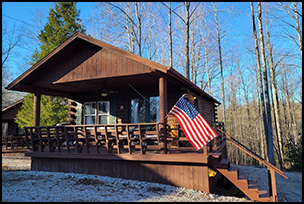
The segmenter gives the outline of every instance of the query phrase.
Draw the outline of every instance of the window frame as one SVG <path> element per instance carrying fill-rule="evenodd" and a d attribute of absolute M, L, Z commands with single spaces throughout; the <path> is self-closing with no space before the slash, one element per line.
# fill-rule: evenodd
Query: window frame
<path fill-rule="evenodd" d="M 110 111 L 111 113 L 110 101 L 106 100 L 105 101 L 101 101 L 97 101 L 96 114 L 96 118 L 97 116 L 96 120 L 96 124 L 101 124 L 99 120 L 99 116 L 107 116 L 107 123 L 105 124 L 110 124 L 110 114 L 111 116 Z M 100 115 L 99 110 L 99 104 L 101 104 L 101 102 L 104 102 L 102 103 L 106 102 L 108 105 L 107 104 L 108 108 L 107 108 L 108 110 L 107 111 L 109 112 L 105 113 L 101 113 Z"/>
<path fill-rule="evenodd" d="M 102 124 L 100 123 L 99 122 L 99 115 L 105 115 L 107 116 L 107 123 L 105 124 L 110 124 L 111 109 L 111 105 L 110 100 L 103 100 L 101 101 L 94 101 L 84 102 L 83 107 L 83 124 L 85 125 L 89 125 Z M 99 109 L 99 105 L 101 102 L 105 102 L 108 103 L 108 107 L 107 109 L 108 113 L 106 114 L 105 113 L 99 114 L 98 107 Z M 95 112 L 90 114 L 86 114 L 86 106 L 89 104 L 95 104 Z M 94 116 L 95 120 L 95 123 L 93 124 L 87 124 L 86 121 L 86 117 L 91 117 L 89 116 Z"/>
<path fill-rule="evenodd" d="M 83 115 L 83 124 L 86 125 L 92 125 L 96 124 L 96 113 L 97 111 L 96 106 L 96 102 L 92 102 L 93 101 L 89 102 L 84 102 Z M 95 113 L 86 114 L 86 106 L 89 104 L 95 104 Z M 86 117 L 90 117 L 93 116 L 95 117 L 95 123 L 93 124 L 87 124 L 86 121 Z"/>

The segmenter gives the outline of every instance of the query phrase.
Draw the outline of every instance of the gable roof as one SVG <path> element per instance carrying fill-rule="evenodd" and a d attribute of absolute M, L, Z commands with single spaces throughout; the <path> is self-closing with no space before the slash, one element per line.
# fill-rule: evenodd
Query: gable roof
<path fill-rule="evenodd" d="M 15 118 L 19 108 L 22 104 L 24 101 L 23 97 L 22 99 L 19 100 L 15 102 L 14 103 L 7 106 L 2 109 L 2 121 L 13 120 Z"/>
<path fill-rule="evenodd" d="M 33 92 L 43 88 L 45 94 L 67 96 L 69 91 L 76 92 L 75 85 L 78 81 L 97 80 L 120 76 L 120 77 L 144 74 L 159 73 L 165 74 L 181 82 L 190 88 L 203 95 L 216 103 L 220 104 L 218 101 L 191 82 L 171 67 L 168 67 L 136 55 L 88 36 L 81 33 L 77 32 L 45 57 L 39 61 L 12 82 L 6 88 L 10 90 Z M 107 67 L 107 69 L 101 69 L 101 67 Z"/>
<path fill-rule="evenodd" d="M 3 108 L 2 111 L 3 112 L 9 109 L 15 107 L 13 106 L 19 105 L 19 104 L 24 102 L 24 98 L 21 99 Z"/>

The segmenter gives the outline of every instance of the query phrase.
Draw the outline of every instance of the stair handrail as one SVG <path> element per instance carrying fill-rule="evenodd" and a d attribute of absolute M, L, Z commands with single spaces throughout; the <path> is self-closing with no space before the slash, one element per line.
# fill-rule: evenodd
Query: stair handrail
<path fill-rule="evenodd" d="M 289 178 L 285 175 L 283 174 L 285 173 L 273 165 L 263 158 L 253 152 L 245 146 L 239 142 L 231 136 L 229 135 L 225 132 L 218 128 L 215 128 L 222 133 L 223 133 L 224 137 L 234 145 L 252 157 L 256 159 L 271 169 L 272 169 L 280 175 L 287 179 Z"/>

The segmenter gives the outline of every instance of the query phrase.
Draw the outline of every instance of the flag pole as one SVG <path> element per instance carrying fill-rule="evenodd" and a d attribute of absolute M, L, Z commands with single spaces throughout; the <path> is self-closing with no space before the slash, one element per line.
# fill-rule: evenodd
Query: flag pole
<path fill-rule="evenodd" d="M 168 115 L 169 117 L 170 112 L 163 118 L 166 119 L 167 119 Z"/>
<path fill-rule="evenodd" d="M 170 110 L 168 113 L 164 118 L 165 119 L 167 119 L 170 113 Z M 186 93 L 181 96 L 185 98 L 187 95 L 187 93 Z"/>

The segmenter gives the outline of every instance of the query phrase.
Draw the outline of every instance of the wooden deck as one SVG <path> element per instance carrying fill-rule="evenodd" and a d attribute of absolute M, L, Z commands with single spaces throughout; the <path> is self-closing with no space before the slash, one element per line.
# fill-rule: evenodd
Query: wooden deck
<path fill-rule="evenodd" d="M 224 176 L 249 197 L 255 201 L 277 201 L 276 187 L 275 182 L 275 172 L 286 178 L 288 178 L 282 172 L 257 155 L 233 138 L 225 133 L 219 127 L 224 128 L 222 123 L 212 124 L 219 135 L 200 151 L 196 151 L 192 146 L 187 146 L 187 140 L 178 126 L 176 129 L 164 128 L 162 123 L 144 123 L 142 124 L 87 125 L 46 126 L 28 127 L 25 128 L 25 134 L 31 151 L 25 152 L 25 156 L 30 156 L 32 160 L 31 165 L 31 170 L 44 171 L 69 172 L 91 174 L 137 180 L 167 184 L 212 193 L 214 193 L 218 179 Z M 226 142 L 231 142 L 241 150 L 265 164 L 268 168 L 269 190 L 259 190 L 256 183 L 247 179 L 246 175 L 240 173 L 238 168 L 232 168 L 227 157 Z M 216 175 L 209 175 L 209 170 L 215 171 Z"/>
<path fill-rule="evenodd" d="M 23 148 L 18 148 L 8 149 L 4 147 L 2 147 L 2 157 L 23 157 L 25 156 L 25 152 L 29 152 L 30 150 L 31 149 Z"/>
<path fill-rule="evenodd" d="M 144 181 L 155 182 L 209 192 L 215 191 L 215 186 L 213 180 L 219 178 L 209 177 L 208 170 L 208 158 L 215 152 L 219 151 L 224 152 L 226 146 L 223 138 L 218 137 L 202 150 L 197 151 L 192 147 L 183 134 L 180 128 L 172 129 L 168 127 L 165 133 L 162 123 L 141 123 L 139 124 L 90 125 L 74 125 L 38 127 L 26 127 L 25 130 L 26 137 L 28 138 L 30 151 L 24 155 L 32 157 L 31 170 L 49 171 L 68 172 L 92 174 Z M 173 138 L 171 131 L 176 131 Z"/>

